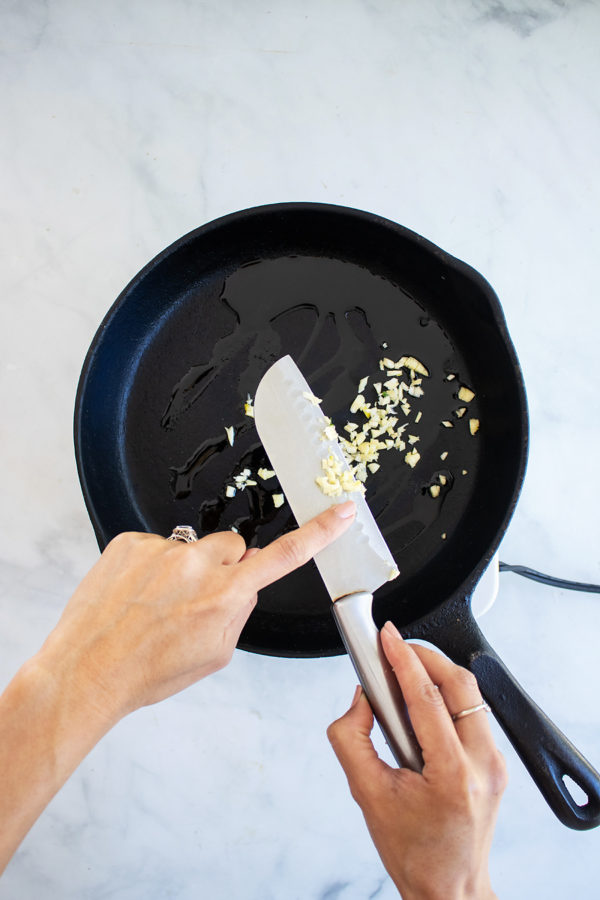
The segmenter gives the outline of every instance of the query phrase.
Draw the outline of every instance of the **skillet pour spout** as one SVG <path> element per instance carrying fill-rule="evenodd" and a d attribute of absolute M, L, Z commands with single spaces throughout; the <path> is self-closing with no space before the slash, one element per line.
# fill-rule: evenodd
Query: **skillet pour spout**
<path fill-rule="evenodd" d="M 469 669 L 476 677 L 483 696 L 551 809 L 563 824 L 575 830 L 586 830 L 600 826 L 600 775 L 568 739 L 527 694 L 485 638 L 472 615 L 470 596 L 449 602 L 445 607 L 441 618 L 434 623 L 429 621 L 402 628 L 404 636 L 422 639 L 433 643 L 456 663 Z M 585 794 L 588 800 L 583 804 L 578 804 L 565 783 L 565 777 L 570 778 Z"/>

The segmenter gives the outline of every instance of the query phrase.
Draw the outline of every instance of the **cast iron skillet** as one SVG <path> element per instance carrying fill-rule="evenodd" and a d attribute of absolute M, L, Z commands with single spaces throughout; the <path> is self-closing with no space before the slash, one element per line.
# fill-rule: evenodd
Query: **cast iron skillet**
<path fill-rule="evenodd" d="M 271 483 L 261 481 L 228 500 L 224 488 L 240 470 L 269 465 L 243 404 L 271 363 L 289 352 L 338 426 L 343 426 L 360 378 L 380 379 L 379 359 L 413 354 L 428 366 L 424 397 L 414 400 L 407 434 L 415 433 L 421 458 L 413 470 L 398 453 L 381 453 L 381 470 L 367 483 L 369 504 L 402 572 L 400 578 L 379 590 L 373 614 L 380 626 L 390 617 L 407 637 L 427 639 L 477 675 L 481 690 L 551 808 L 564 824 L 581 830 L 600 824 L 600 777 L 524 692 L 481 634 L 469 608 L 473 590 L 503 536 L 517 500 L 525 471 L 528 435 L 526 400 L 520 369 L 495 292 L 478 273 L 419 236 L 390 221 L 362 211 L 322 204 L 288 203 L 245 210 L 210 223 L 181 238 L 151 261 L 128 285 L 107 314 L 90 347 L 81 375 L 75 410 L 75 448 L 82 489 L 101 550 L 121 530 L 139 530 L 168 535 L 176 524 L 192 524 L 202 533 L 235 526 L 250 544 L 263 545 L 295 525 L 288 507 L 274 508 Z M 261 592 L 258 604 L 240 639 L 241 648 L 271 655 L 310 657 L 344 652 L 317 569 L 312 563 Z M 587 794 L 587 804 L 578 806 L 562 779 L 568 774 Z M 462 418 L 458 389 L 463 383 L 476 393 Z M 443 474 L 446 482 L 438 499 L 428 489 Z M 233 424 L 237 433 L 230 447 L 224 428 Z M 474 436 L 467 422 L 474 417 L 482 423 Z"/>

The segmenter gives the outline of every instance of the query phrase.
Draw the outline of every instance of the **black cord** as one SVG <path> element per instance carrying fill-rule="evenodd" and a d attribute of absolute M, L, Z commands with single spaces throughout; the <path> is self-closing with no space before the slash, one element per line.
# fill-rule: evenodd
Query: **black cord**
<path fill-rule="evenodd" d="M 600 585 L 570 581 L 545 574 L 522 565 L 515 565 L 499 562 L 499 572 L 511 572 L 529 578 L 534 581 L 563 589 L 594 593 L 600 593 Z"/>

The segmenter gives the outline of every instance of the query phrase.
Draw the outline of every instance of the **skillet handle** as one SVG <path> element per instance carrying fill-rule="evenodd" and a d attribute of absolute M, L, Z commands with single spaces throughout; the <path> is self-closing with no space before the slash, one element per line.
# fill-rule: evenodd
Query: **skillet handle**
<path fill-rule="evenodd" d="M 554 813 L 564 825 L 577 830 L 591 829 L 600 825 L 600 775 L 527 694 L 489 644 L 471 614 L 469 605 L 466 622 L 464 613 L 431 634 L 415 634 L 411 636 L 429 639 L 458 664 L 470 669 L 477 678 L 482 694 L 539 789 Z M 587 802 L 580 806 L 571 794 L 563 779 L 567 775 L 587 796 Z"/>

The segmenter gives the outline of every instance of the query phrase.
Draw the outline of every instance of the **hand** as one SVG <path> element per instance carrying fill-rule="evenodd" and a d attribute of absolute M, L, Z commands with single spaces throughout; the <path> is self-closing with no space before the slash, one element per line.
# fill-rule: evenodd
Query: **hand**
<path fill-rule="evenodd" d="M 386 868 L 405 900 L 487 900 L 494 897 L 488 874 L 488 858 L 500 800 L 507 781 L 504 760 L 495 745 L 486 714 L 482 710 L 454 722 L 450 715 L 482 702 L 475 676 L 430 649 L 405 643 L 391 622 L 381 630 L 382 645 L 399 681 L 425 761 L 421 775 L 407 769 L 394 769 L 379 759 L 370 738 L 374 718 L 365 695 L 358 688 L 350 710 L 328 728 L 328 736 L 347 777 L 351 793 L 362 810 L 372 838 Z"/>
<path fill-rule="evenodd" d="M 78 678 L 87 692 L 87 701 L 116 720 L 135 708 L 162 700 L 228 664 L 243 627 L 255 605 L 258 591 L 306 562 L 349 527 L 356 511 L 353 502 L 334 506 L 300 528 L 285 535 L 263 549 L 247 550 L 242 536 L 231 531 L 215 533 L 194 543 L 170 542 L 153 534 L 123 533 L 110 542 L 98 562 L 80 584 L 38 657 L 50 675 L 59 670 L 68 670 L 70 679 Z"/>
<path fill-rule="evenodd" d="M 305 563 L 345 531 L 354 519 L 355 507 L 351 501 L 334 507 L 261 550 L 246 550 L 243 538 L 232 532 L 217 533 L 192 544 L 172 542 L 151 534 L 122 534 L 112 541 L 75 592 L 58 623 L 38 653 L 23 666 L 0 697 L 0 770 L 4 775 L 0 795 L 0 873 L 35 820 L 87 753 L 120 718 L 137 707 L 157 702 L 227 664 L 243 627 L 255 604 L 257 591 Z"/>

